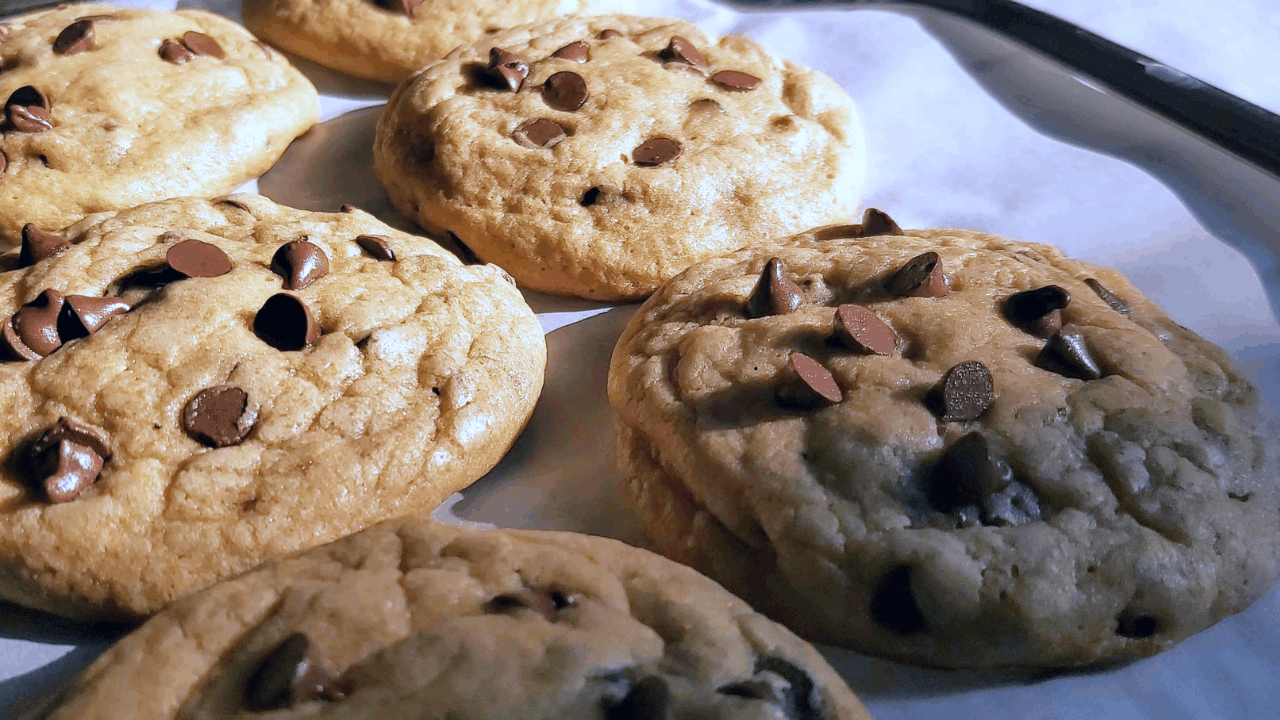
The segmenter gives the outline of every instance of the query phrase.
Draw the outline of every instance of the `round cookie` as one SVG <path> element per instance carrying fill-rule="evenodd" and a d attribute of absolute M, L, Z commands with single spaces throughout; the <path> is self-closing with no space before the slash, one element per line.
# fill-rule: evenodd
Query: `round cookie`
<path fill-rule="evenodd" d="M 524 426 L 541 391 L 547 350 L 539 323 L 505 273 L 493 266 L 467 266 L 429 241 L 390 229 L 365 212 L 313 213 L 284 208 L 255 195 L 235 195 L 219 200 L 177 199 L 87 218 L 45 244 L 17 263 L 35 263 L 0 275 L 0 352 L 0 396 L 7 399 L 0 430 L 0 598 L 72 617 L 134 618 L 154 612 L 175 598 L 274 557 L 332 540 L 388 518 L 431 508 L 496 465 Z"/>
<path fill-rule="evenodd" d="M 768 248 L 744 251 L 693 267 L 654 295 L 634 316 L 613 352 L 609 399 L 618 411 L 618 452 L 626 490 L 662 552 L 705 572 L 805 637 L 915 663 L 937 666 L 1071 666 L 1152 655 L 1248 606 L 1268 592 L 1280 571 L 1280 489 L 1269 409 L 1224 352 L 1169 319 L 1118 272 L 1067 259 L 1057 248 L 958 230 L 893 232 L 888 217 L 870 211 L 867 224 L 819 229 Z"/>
<path fill-rule="evenodd" d="M 869 717 L 854 695 L 814 649 L 695 571 L 613 540 L 563 532 L 478 530 L 440 524 L 420 516 L 393 521 L 289 559 L 276 561 L 174 604 L 105 653 L 58 699 L 46 718 L 211 718 L 256 716 L 403 719 L 465 717 L 474 720 L 521 718 L 620 720 L 625 718 L 859 720 Z"/>
<path fill-rule="evenodd" d="M 116 210 L 176 196 L 225 194 L 270 168 L 293 139 L 318 122 L 318 92 L 302 74 L 235 23 L 202 10 L 161 11 L 85 4 L 64 6 L 0 22 L 0 99 L 6 103 L 0 123 L 0 249 L 18 244 L 23 227 L 29 223 L 45 231 L 59 230 L 89 213 Z"/>
<path fill-rule="evenodd" d="M 481 258 L 508 269 L 521 285 L 547 292 L 597 299 L 638 299 L 693 263 L 757 242 L 839 220 L 857 209 L 865 168 L 864 138 L 852 100 L 834 82 L 819 73 L 776 58 L 745 36 L 710 37 L 685 21 L 621 16 L 571 19 L 514 29 L 458 49 L 397 89 L 379 123 L 374 148 L 376 173 L 400 211 L 437 236 L 451 233 Z"/>
<path fill-rule="evenodd" d="M 243 22 L 258 36 L 288 52 L 357 77 L 391 83 L 399 83 L 464 43 L 472 42 L 502 29 L 564 16 L 623 11 L 629 3 L 620 0 L 245 0 L 242 6 Z"/>

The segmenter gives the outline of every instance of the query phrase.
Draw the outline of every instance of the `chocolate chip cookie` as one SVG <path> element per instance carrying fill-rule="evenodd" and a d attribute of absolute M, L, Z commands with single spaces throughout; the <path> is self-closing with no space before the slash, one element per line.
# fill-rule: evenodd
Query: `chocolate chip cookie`
<path fill-rule="evenodd" d="M 495 266 L 466 266 L 428 240 L 392 230 L 364 212 L 309 213 L 278 206 L 257 195 L 235 195 L 215 200 L 177 199 L 87 218 L 60 235 L 30 233 L 22 251 L 0 259 L 13 269 L 0 274 L 0 396 L 7 400 L 0 427 L 0 598 L 69 616 L 130 618 L 152 613 L 173 599 L 263 561 L 340 537 L 390 517 L 428 509 L 488 471 L 506 451 L 529 417 L 542 386 L 546 347 L 539 324 L 505 273 Z"/>
<path fill-rule="evenodd" d="M 245 0 L 241 8 L 245 24 L 256 34 L 276 46 L 317 63 L 362 78 L 387 82 L 400 82 L 457 47 L 506 28 L 571 15 L 618 12 L 633 4 L 627 0 L 292 0 Z"/>
<path fill-rule="evenodd" d="M 228 192 L 269 169 L 293 139 L 316 123 L 319 112 L 317 90 L 279 54 L 264 47 L 239 25 L 199 9 L 170 12 L 79 3 L 0 22 L 0 99 L 5 103 L 0 125 L 0 250 L 18 244 L 21 228 L 29 223 L 44 231 L 57 231 L 89 213 L 116 210 L 161 199 L 187 195 L 209 196 Z"/>
<path fill-rule="evenodd" d="M 615 720 L 647 718 L 850 720 L 869 718 L 855 696 L 815 650 L 698 573 L 653 554 L 609 539 L 560 532 L 476 530 L 434 523 L 420 516 L 393 521 L 289 559 L 274 562 L 174 604 L 104 654 L 57 701 L 45 718 L 133 718 L 310 717 L 502 720 L 532 718 Z"/>
<path fill-rule="evenodd" d="M 857 209 L 865 165 L 863 134 L 852 101 L 833 81 L 813 71 L 776 58 L 743 36 L 711 37 L 685 21 L 606 15 L 513 29 L 459 49 L 397 89 L 380 121 L 375 142 L 375 170 L 399 210 L 434 234 L 453 236 L 485 260 L 503 266 L 524 286 L 547 292 L 599 299 L 640 299 L 694 262 L 771 238 L 838 221 Z"/>
<path fill-rule="evenodd" d="M 627 490 L 662 551 L 705 572 L 804 636 L 910 662 L 940 666 L 1076 666 L 1154 654 L 1246 607 L 1269 591 L 1280 571 L 1280 493 L 1270 409 L 1223 351 L 1172 321 L 1118 272 L 1069 259 L 1053 247 L 958 230 L 901 231 L 882 214 L 870 212 L 866 223 L 818 229 L 769 248 L 748 250 L 696 266 L 656 293 L 631 321 L 614 352 L 608 393 L 618 412 L 619 457 Z"/>

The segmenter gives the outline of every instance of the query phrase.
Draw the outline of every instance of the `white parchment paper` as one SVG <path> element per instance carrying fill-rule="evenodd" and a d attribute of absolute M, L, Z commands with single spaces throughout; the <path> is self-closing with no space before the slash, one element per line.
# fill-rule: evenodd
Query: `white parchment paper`
<path fill-rule="evenodd" d="M 1280 271 L 1280 181 L 1248 168 L 1147 113 L 982 30 L 939 15 L 872 10 L 741 14 L 704 0 L 651 0 L 645 12 L 693 19 L 710 31 L 747 33 L 785 57 L 819 68 L 839 81 L 861 105 L 870 147 L 867 204 L 888 210 L 904 227 L 960 226 L 1059 245 L 1076 257 L 1119 267 L 1178 321 L 1228 349 L 1260 384 L 1273 406 L 1280 403 Z M 1280 591 L 1255 606 L 1159 656 L 1117 668 L 1065 674 L 923 670 L 827 648 L 829 657 L 879 718 L 1280 718 L 1280 625 Z M 615 488 L 610 411 L 604 393 L 609 353 L 635 306 L 613 306 L 527 294 L 547 333 L 549 366 L 546 388 L 530 426 L 498 468 L 436 512 L 451 521 L 590 531 L 643 545 L 644 537 Z M 1280 113 L 1280 26 L 1270 0 L 1031 0 L 1027 2 Z M 257 190 L 281 203 L 330 212 L 349 201 L 402 228 L 413 227 L 396 214 L 369 169 L 373 127 L 390 87 L 358 81 L 298 60 L 322 92 L 323 123 L 293 145 L 279 164 L 256 183 Z M 40 696 L 72 676 L 120 634 L 113 629 L 77 625 L 0 603 L 0 717 L 11 717 L 25 696 Z M 204 7 L 238 19 L 238 0 L 183 0 L 176 5 Z M 173 8 L 174 0 L 125 0 L 116 4 Z"/>

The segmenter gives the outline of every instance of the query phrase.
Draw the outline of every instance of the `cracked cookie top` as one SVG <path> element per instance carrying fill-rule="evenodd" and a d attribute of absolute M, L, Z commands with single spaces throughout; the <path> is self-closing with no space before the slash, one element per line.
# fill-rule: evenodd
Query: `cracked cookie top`
<path fill-rule="evenodd" d="M 698 573 L 650 553 L 608 539 L 558 532 L 478 530 L 438 524 L 422 516 L 390 522 L 290 559 L 274 562 L 173 605 L 103 655 L 58 699 L 46 718 L 146 718 L 317 717 L 400 719 L 463 717 L 485 720 L 559 717 L 567 720 L 684 719 L 864 720 L 869 717 L 849 689 L 814 649 Z"/>
<path fill-rule="evenodd" d="M 865 162 L 863 134 L 852 100 L 837 84 L 819 73 L 775 57 L 746 36 L 709 37 L 688 21 L 615 15 L 564 20 L 512 29 L 456 50 L 397 89 L 380 121 L 375 142 L 375 171 L 400 211 L 434 233 L 451 233 L 484 260 L 499 264 L 529 288 L 596 299 L 639 299 L 696 261 L 849 216 L 859 205 Z"/>
<path fill-rule="evenodd" d="M 62 235 L 29 234 L 21 252 L 4 256 L 0 284 L 0 391 L 7 408 L 0 420 L 0 598 L 76 617 L 134 617 L 151 613 L 175 598 L 271 558 L 334 539 L 383 519 L 429 508 L 489 470 L 504 453 L 531 414 L 543 380 L 546 347 L 538 321 L 504 272 L 494 266 L 465 266 L 430 241 L 393 230 L 363 212 L 313 213 L 282 207 L 256 195 L 235 195 L 216 200 L 178 199 L 86 218 Z"/>
<path fill-rule="evenodd" d="M 270 168 L 293 139 L 316 123 L 319 112 L 317 90 L 283 56 L 268 49 L 236 23 L 200 10 L 161 11 L 96 4 L 70 5 L 0 21 L 0 100 L 5 103 L 0 125 L 0 249 L 18 244 L 20 229 L 29 222 L 46 231 L 58 231 L 87 214 L 125 208 L 165 198 L 226 193 Z"/>
<path fill-rule="evenodd" d="M 1247 606 L 1268 591 L 1280 570 L 1280 492 L 1272 436 L 1260 419 L 1260 396 L 1224 352 L 1169 319 L 1116 271 L 1071 260 L 1052 247 L 959 230 L 904 231 L 873 210 L 863 225 L 822 228 L 766 249 L 745 251 L 695 266 L 662 289 L 636 313 L 614 352 L 609 390 L 618 419 L 626 484 L 663 551 L 703 570 L 811 638 L 920 663 L 938 665 L 1071 665 L 1152 654 Z"/>

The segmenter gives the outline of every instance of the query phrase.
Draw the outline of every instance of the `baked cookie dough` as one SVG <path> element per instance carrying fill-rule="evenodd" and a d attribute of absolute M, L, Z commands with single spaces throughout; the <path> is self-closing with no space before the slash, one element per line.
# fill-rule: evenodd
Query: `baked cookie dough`
<path fill-rule="evenodd" d="M 814 649 L 695 571 L 617 541 L 563 532 L 476 530 L 434 523 L 420 516 L 393 521 L 289 559 L 273 562 L 173 605 L 105 653 L 58 700 L 47 718 L 132 718 L 327 717 L 417 720 L 421 718 L 615 720 L 648 718 L 717 719 L 861 720 L 869 717 L 845 684 Z"/>
<path fill-rule="evenodd" d="M 1072 666 L 1152 655 L 1252 604 L 1271 588 L 1280 570 L 1280 491 L 1270 410 L 1224 352 L 1168 318 L 1117 271 L 1073 261 L 1052 247 L 959 230 L 919 230 L 862 237 L 864 226 L 830 227 L 695 266 L 658 292 L 638 311 L 615 348 L 608 385 L 618 414 L 618 451 L 626 490 L 663 553 L 700 569 L 805 637 L 914 663 L 936 666 Z M 881 214 L 869 213 L 877 234 L 897 228 Z"/>
<path fill-rule="evenodd" d="M 838 85 L 821 74 L 775 57 L 745 36 L 711 37 L 683 20 L 621 16 L 570 19 L 513 29 L 459 49 L 397 89 L 379 123 L 375 143 L 375 171 L 400 211 L 437 236 L 451 233 L 481 258 L 504 267 L 525 287 L 552 293 L 598 299 L 639 299 L 695 262 L 758 242 L 840 220 L 857 210 L 865 165 L 864 138 L 853 103 Z"/>
<path fill-rule="evenodd" d="M 466 266 L 428 240 L 395 231 L 363 212 L 311 213 L 278 206 L 257 195 L 235 195 L 220 199 L 177 199 L 87 218 L 62 234 L 33 237 L 0 275 L 0 395 L 6 402 L 0 428 L 0 598 L 76 618 L 134 618 L 152 613 L 175 598 L 274 557 L 335 539 L 390 517 L 428 509 L 487 472 L 501 458 L 532 412 L 543 382 L 546 346 L 539 323 L 505 273 L 493 266 Z"/>
<path fill-rule="evenodd" d="M 29 223 L 45 231 L 56 231 L 90 213 L 121 209 L 165 198 L 226 193 L 269 169 L 293 140 L 317 122 L 319 110 L 317 90 L 279 54 L 260 44 L 242 26 L 202 10 L 161 11 L 80 3 L 0 21 L 0 96 L 5 108 L 0 123 L 0 250 L 18 244 L 22 227 Z"/>
<path fill-rule="evenodd" d="M 286 51 L 353 76 L 385 82 L 400 82 L 459 46 L 506 28 L 565 16 L 622 11 L 634 2 L 619 0 L 243 0 L 242 15 L 245 23 L 257 36 Z"/>

